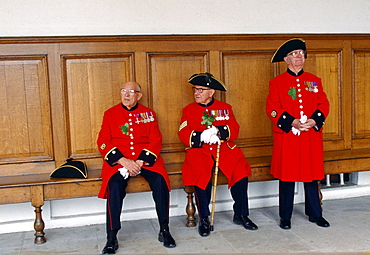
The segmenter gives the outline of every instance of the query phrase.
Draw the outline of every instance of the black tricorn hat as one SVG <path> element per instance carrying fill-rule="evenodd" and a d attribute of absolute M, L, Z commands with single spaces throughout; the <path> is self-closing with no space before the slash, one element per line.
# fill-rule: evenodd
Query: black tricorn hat
<path fill-rule="evenodd" d="M 189 78 L 188 82 L 194 85 L 197 85 L 211 88 L 212 89 L 223 91 L 226 91 L 226 88 L 222 81 L 219 80 L 209 73 L 198 73 L 200 74 L 195 74 L 193 75 Z"/>
<path fill-rule="evenodd" d="M 70 158 L 66 160 L 67 162 L 61 165 L 54 170 L 50 175 L 50 177 L 55 178 L 87 178 L 87 169 L 85 163 L 81 161 L 74 160 Z"/>
<path fill-rule="evenodd" d="M 299 49 L 306 51 L 306 45 L 304 40 L 300 38 L 293 38 L 295 39 L 291 39 L 283 43 L 276 51 L 274 55 L 271 60 L 271 63 L 284 61 L 284 57 L 286 57 L 289 52 Z M 307 58 L 307 54 L 305 54 L 305 58 Z"/>

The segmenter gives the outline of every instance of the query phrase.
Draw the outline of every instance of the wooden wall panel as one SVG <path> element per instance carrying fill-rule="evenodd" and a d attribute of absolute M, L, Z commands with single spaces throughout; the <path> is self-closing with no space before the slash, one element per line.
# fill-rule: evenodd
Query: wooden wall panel
<path fill-rule="evenodd" d="M 370 121 L 369 117 L 370 107 L 370 91 L 369 87 L 370 75 L 370 50 L 364 51 L 360 50 L 356 50 L 354 53 L 354 73 L 353 92 L 355 100 L 353 102 L 354 113 L 353 118 L 353 139 L 354 147 L 359 148 L 365 148 L 369 146 L 370 142 Z"/>
<path fill-rule="evenodd" d="M 238 140 L 238 146 L 242 148 L 272 144 L 272 125 L 265 112 L 266 99 L 269 89 L 269 80 L 273 78 L 274 72 L 273 66 L 270 62 L 271 55 L 263 52 L 226 52 L 222 54 L 223 62 L 224 81 L 227 87 L 227 92 L 225 92 L 225 101 L 233 106 L 233 110 L 238 122 L 241 125 Z M 265 155 L 272 152 L 266 150 Z M 248 157 L 253 154 L 247 154 Z M 250 150 L 245 150 L 250 153 Z"/>
<path fill-rule="evenodd" d="M 313 51 L 309 53 L 309 57 L 306 59 L 305 70 L 316 75 L 322 79 L 322 83 L 330 104 L 330 112 L 325 122 L 324 131 L 324 139 L 326 142 L 326 150 L 337 150 L 344 149 L 342 119 L 343 119 L 341 107 L 343 108 L 341 90 L 342 92 L 342 84 L 340 80 L 341 76 L 341 52 L 332 51 L 318 52 Z M 342 140 L 342 142 L 338 142 L 338 140 Z"/>
<path fill-rule="evenodd" d="M 51 160 L 53 155 L 52 148 L 51 123 L 50 114 L 49 91 L 46 62 L 46 56 L 31 57 L 27 56 L 18 57 L 16 58 L 0 59 L 0 110 L 1 114 L 0 129 L 0 163 L 42 161 Z"/>
<path fill-rule="evenodd" d="M 96 144 L 97 135 L 100 129 L 101 124 L 104 111 L 116 104 L 120 102 L 120 88 L 125 81 L 131 80 L 133 71 L 132 54 L 100 57 L 94 56 L 87 56 L 79 58 L 64 56 L 65 66 L 68 108 L 68 119 L 70 150 L 70 156 L 77 158 L 81 158 L 88 157 L 89 154 L 95 153 L 95 157 L 99 155 L 97 151 Z"/>
<path fill-rule="evenodd" d="M 163 135 L 163 151 L 172 152 L 184 151 L 184 147 L 177 135 L 182 112 L 182 108 L 190 103 L 194 102 L 192 87 L 187 81 L 191 75 L 201 72 L 208 69 L 208 56 L 207 52 L 177 53 L 157 53 L 148 55 L 150 70 L 149 69 L 150 89 L 150 98 L 152 99 L 150 105 L 157 113 L 159 123 L 159 127 Z"/>

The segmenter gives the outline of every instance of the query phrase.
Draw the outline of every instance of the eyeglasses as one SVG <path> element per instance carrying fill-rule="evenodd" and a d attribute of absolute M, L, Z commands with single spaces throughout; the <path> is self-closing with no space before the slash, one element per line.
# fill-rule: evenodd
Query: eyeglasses
<path fill-rule="evenodd" d="M 210 90 L 212 89 L 208 89 L 200 88 L 192 87 L 192 88 L 195 94 L 197 92 L 201 94 L 201 93 L 206 90 Z"/>
<path fill-rule="evenodd" d="M 122 94 L 128 93 L 132 95 L 133 94 L 136 92 L 141 92 L 136 90 L 130 89 L 122 89 L 120 90 Z"/>
<path fill-rule="evenodd" d="M 301 50 L 297 51 L 294 51 L 287 54 L 287 56 L 289 56 L 298 57 L 299 55 L 303 56 L 307 53 L 305 52 L 307 51 Z"/>

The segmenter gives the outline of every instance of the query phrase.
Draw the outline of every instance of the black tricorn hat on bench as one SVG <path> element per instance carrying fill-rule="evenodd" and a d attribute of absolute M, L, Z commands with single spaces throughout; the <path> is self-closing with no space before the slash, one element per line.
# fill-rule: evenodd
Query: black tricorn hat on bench
<path fill-rule="evenodd" d="M 50 177 L 57 178 L 87 178 L 87 169 L 85 163 L 81 161 L 76 161 L 71 158 L 70 158 L 66 160 L 67 162 L 61 165 L 54 170 L 50 175 Z"/>

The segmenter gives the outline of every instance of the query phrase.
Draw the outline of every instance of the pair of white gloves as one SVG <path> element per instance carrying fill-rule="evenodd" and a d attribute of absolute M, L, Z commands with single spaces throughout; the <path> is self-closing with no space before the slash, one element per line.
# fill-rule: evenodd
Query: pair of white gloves
<path fill-rule="evenodd" d="M 202 142 L 212 145 L 212 144 L 216 144 L 220 145 L 221 143 L 221 142 L 218 136 L 217 137 L 218 129 L 214 126 L 211 127 L 205 130 L 201 133 L 201 137 L 200 137 Z"/>
<path fill-rule="evenodd" d="M 302 124 L 306 123 L 307 119 L 307 116 L 306 115 L 302 115 L 301 113 L 300 123 Z M 298 135 L 299 136 L 301 131 L 293 127 L 292 126 L 292 131 L 294 135 Z"/>

